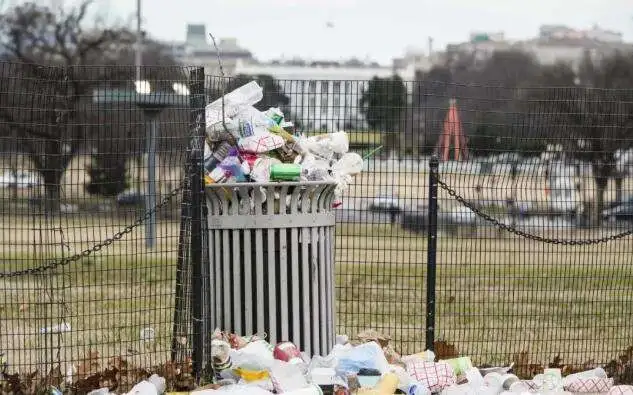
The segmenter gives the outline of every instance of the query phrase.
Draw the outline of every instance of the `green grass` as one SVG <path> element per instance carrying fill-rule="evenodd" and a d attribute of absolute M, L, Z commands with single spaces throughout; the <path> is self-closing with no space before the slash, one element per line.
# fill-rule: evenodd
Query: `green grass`
<path fill-rule="evenodd" d="M 633 265 L 627 240 L 591 247 L 550 246 L 491 233 L 477 240 L 441 234 L 438 243 L 436 297 L 436 336 L 457 346 L 461 353 L 472 356 L 476 363 L 507 363 L 514 353 L 526 350 L 534 362 L 547 362 L 559 353 L 565 362 L 579 364 L 591 359 L 605 363 L 633 342 L 630 318 L 633 314 Z M 156 251 L 145 251 L 137 235 L 94 256 L 45 275 L 1 280 L 0 335 L 0 345 L 14 365 L 59 360 L 77 360 L 90 348 L 98 350 L 103 357 L 125 355 L 134 362 L 145 365 L 167 358 L 170 345 L 175 287 L 177 224 L 162 230 L 170 242 L 162 242 Z M 410 353 L 423 350 L 427 283 L 427 244 L 425 236 L 412 234 L 387 225 L 373 226 L 346 224 L 337 226 L 337 305 L 339 333 L 354 335 L 364 328 L 373 328 L 391 335 L 399 352 Z M 2 251 L 0 260 L 4 270 L 36 265 L 44 253 L 20 250 Z M 59 317 L 64 317 L 72 324 L 73 332 L 60 336 L 43 336 L 36 334 L 39 328 L 57 323 Z M 139 340 L 139 331 L 145 327 L 155 328 L 158 340 L 150 348 Z M 59 253 L 52 247 L 46 256 L 55 256 Z M 80 239 L 79 245 L 89 244 L 86 238 Z"/>
<path fill-rule="evenodd" d="M 456 345 L 464 355 L 473 355 L 476 363 L 508 363 L 519 351 L 527 351 L 535 362 L 546 363 L 559 353 L 566 363 L 581 364 L 589 360 L 607 362 L 633 343 L 633 331 L 627 320 L 633 313 L 633 265 L 629 239 L 597 246 L 579 247 L 552 246 L 491 233 L 484 238 L 469 239 L 440 234 L 438 243 L 436 297 L 436 336 Z M 416 352 L 424 348 L 425 307 L 427 284 L 427 246 L 425 237 L 416 236 L 387 225 L 369 227 L 349 224 L 338 227 L 337 272 L 337 306 L 341 330 L 351 334 L 369 327 L 389 333 L 396 342 L 396 347 L 404 353 Z"/>

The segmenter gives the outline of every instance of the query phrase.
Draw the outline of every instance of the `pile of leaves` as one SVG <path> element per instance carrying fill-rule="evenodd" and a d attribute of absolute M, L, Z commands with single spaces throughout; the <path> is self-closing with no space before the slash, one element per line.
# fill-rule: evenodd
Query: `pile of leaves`
<path fill-rule="evenodd" d="M 54 387 L 63 391 L 78 394 L 85 394 L 93 390 L 101 388 L 107 388 L 112 392 L 122 392 L 130 390 L 134 385 L 155 373 L 165 378 L 170 391 L 188 391 L 195 388 L 195 381 L 192 375 L 192 366 L 190 360 L 180 363 L 167 362 L 152 368 L 143 368 L 132 366 L 124 357 L 116 357 L 109 359 L 106 364 L 102 363 L 98 352 L 90 350 L 79 363 L 72 378 L 68 379 L 62 372 L 59 365 L 53 368 L 47 374 L 43 375 L 36 371 L 26 374 L 4 374 L 0 384 L 0 394 L 31 394 L 42 393 L 46 389 Z"/>

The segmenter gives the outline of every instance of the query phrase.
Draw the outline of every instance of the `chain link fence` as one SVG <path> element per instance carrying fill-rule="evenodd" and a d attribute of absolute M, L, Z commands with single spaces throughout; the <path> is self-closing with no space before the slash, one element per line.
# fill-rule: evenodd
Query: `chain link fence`
<path fill-rule="evenodd" d="M 59 67 L 0 62 L 0 199 L 3 228 L 0 276 L 0 350 L 6 363 L 2 371 L 7 374 L 39 372 L 51 386 L 67 380 L 71 385 L 94 374 L 101 374 L 114 366 L 120 371 L 127 367 L 152 368 L 169 360 L 176 334 L 190 329 L 173 326 L 178 304 L 174 296 L 175 287 L 189 279 L 178 276 L 178 268 L 190 265 L 187 222 L 192 222 L 187 210 L 191 194 L 187 192 L 186 174 L 199 173 L 187 160 L 192 135 L 189 87 L 191 67 L 143 67 L 142 78 L 147 83 L 135 84 L 135 67 Z M 129 374 L 132 383 L 143 373 Z"/>
<path fill-rule="evenodd" d="M 351 149 L 368 157 L 364 171 L 354 179 L 337 214 L 336 253 L 337 295 L 337 332 L 352 335 L 369 328 L 388 334 L 401 354 L 423 351 L 429 341 L 471 357 L 476 364 L 534 363 L 546 364 L 558 357 L 574 367 L 608 363 L 631 345 L 633 334 L 627 319 L 633 312 L 633 286 L 630 255 L 631 217 L 629 159 L 632 92 L 616 89 L 511 87 L 457 84 L 435 77 L 407 83 L 395 78 L 351 81 L 279 80 L 259 75 L 265 96 L 257 108 L 279 107 L 300 131 L 309 135 L 347 130 Z M 80 374 L 103 367 L 117 356 L 146 369 L 170 360 L 185 361 L 203 345 L 195 344 L 198 333 L 215 329 L 196 326 L 205 298 L 193 289 L 210 289 L 203 264 L 207 246 L 204 236 L 207 225 L 193 220 L 198 214 L 185 169 L 199 175 L 198 163 L 186 154 L 197 135 L 190 100 L 180 97 L 191 79 L 191 68 L 143 68 L 151 93 L 139 98 L 132 68 L 61 68 L 2 63 L 0 91 L 3 229 L 0 310 L 0 347 L 11 370 L 47 372 L 59 364 Z M 204 86 L 206 103 L 252 79 L 246 75 L 229 78 L 207 77 Z M 434 153 L 439 159 L 436 185 L 429 182 L 431 157 Z M 438 208 L 429 210 L 429 196 L 436 187 Z M 437 220 L 437 232 L 429 228 L 429 215 Z M 431 306 L 435 321 L 427 320 Z M 151 92 L 160 92 L 152 103 Z"/>
<path fill-rule="evenodd" d="M 369 81 L 309 81 L 279 80 L 267 89 L 274 92 L 262 107 L 279 106 L 308 134 L 348 130 L 351 149 L 368 157 L 364 172 L 355 178 L 337 215 L 337 332 L 353 335 L 370 327 L 390 336 L 401 353 L 420 352 L 428 345 L 429 329 L 437 349 L 470 356 L 476 364 L 566 365 L 578 368 L 611 362 L 631 346 L 632 330 L 625 322 L 632 312 L 633 287 L 630 256 L 633 212 L 629 195 L 633 116 L 631 89 L 600 89 L 569 83 L 568 87 L 548 88 L 535 84 L 461 84 L 434 76 L 421 76 L 417 82 L 403 82 L 396 77 L 376 78 Z M 439 157 L 437 211 L 429 212 L 429 165 L 432 155 Z M 437 220 L 436 248 L 429 249 L 429 214 Z M 432 305 L 436 313 L 430 329 L 427 314 Z"/>

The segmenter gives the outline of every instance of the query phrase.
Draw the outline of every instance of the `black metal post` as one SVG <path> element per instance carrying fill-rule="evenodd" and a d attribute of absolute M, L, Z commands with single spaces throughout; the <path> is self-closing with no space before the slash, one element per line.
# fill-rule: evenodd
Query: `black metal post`
<path fill-rule="evenodd" d="M 187 288 L 185 283 L 191 279 L 191 267 L 187 267 L 188 263 L 190 240 L 188 236 L 189 228 L 191 224 L 191 180 L 190 171 L 195 168 L 191 162 L 191 158 L 188 158 L 185 175 L 186 181 L 183 187 L 181 205 L 181 214 L 177 261 L 175 295 L 175 305 L 174 309 L 171 357 L 171 362 L 177 362 L 179 354 L 178 352 L 182 347 L 181 337 L 189 337 L 191 325 L 189 321 L 191 312 L 186 309 L 189 304 L 185 292 Z"/>
<path fill-rule="evenodd" d="M 429 180 L 428 210 L 427 245 L 427 287 L 426 310 L 426 349 L 430 350 L 434 350 L 435 330 L 435 315 L 436 293 L 436 269 L 437 247 L 438 191 L 439 167 L 439 159 L 435 154 L 430 159 Z"/>
<path fill-rule="evenodd" d="M 191 161 L 194 167 L 191 172 L 191 241 L 192 287 L 191 299 L 193 336 L 192 341 L 192 367 L 194 378 L 198 384 L 203 370 L 205 337 L 204 328 L 204 280 L 203 275 L 205 271 L 202 264 L 206 261 L 203 257 L 203 219 L 204 187 L 203 179 L 204 161 L 205 107 L 204 82 L 204 68 L 198 68 L 192 71 L 190 80 L 191 120 L 193 133 L 191 143 Z"/>

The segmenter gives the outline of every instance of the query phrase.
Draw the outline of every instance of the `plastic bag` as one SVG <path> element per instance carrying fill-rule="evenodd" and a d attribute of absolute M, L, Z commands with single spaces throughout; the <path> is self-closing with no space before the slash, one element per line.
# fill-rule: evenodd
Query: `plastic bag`
<path fill-rule="evenodd" d="M 282 393 L 301 389 L 306 387 L 309 385 L 301 369 L 298 365 L 278 360 L 275 360 L 270 369 L 270 375 L 274 389 L 278 393 Z"/>
<path fill-rule="evenodd" d="M 339 361 L 336 371 L 345 375 L 349 373 L 357 373 L 361 369 L 375 369 L 383 373 L 389 372 L 389 364 L 384 355 L 382 348 L 375 342 L 368 342 L 352 348 L 350 350 L 341 352 L 341 354 L 337 355 L 335 354 Z"/>

